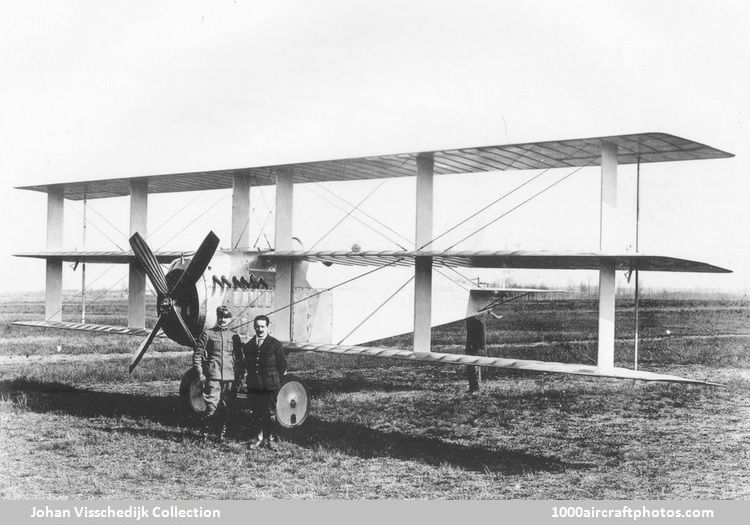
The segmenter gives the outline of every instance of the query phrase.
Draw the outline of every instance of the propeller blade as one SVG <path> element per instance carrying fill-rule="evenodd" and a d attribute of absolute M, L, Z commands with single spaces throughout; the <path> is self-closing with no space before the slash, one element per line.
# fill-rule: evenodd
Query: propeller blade
<path fill-rule="evenodd" d="M 198 249 L 193 256 L 188 266 L 174 287 L 170 290 L 169 295 L 173 297 L 182 287 L 194 285 L 206 269 L 219 245 L 219 238 L 211 231 L 203 241 Z"/>
<path fill-rule="evenodd" d="M 138 364 L 160 329 L 162 324 L 163 316 L 160 316 L 151 332 L 143 342 L 141 343 L 136 351 L 129 367 L 129 373 L 133 374 L 132 373 L 134 369 Z"/>
<path fill-rule="evenodd" d="M 167 295 L 169 291 L 166 280 L 159 264 L 156 258 L 143 238 L 137 232 L 128 240 L 131 246 L 136 258 L 147 275 L 155 290 L 162 295 Z"/>
<path fill-rule="evenodd" d="M 184 333 L 184 334 L 190 343 L 190 347 L 194 348 L 197 344 L 193 336 L 189 330 L 181 315 L 176 308 L 170 311 L 167 315 L 171 315 L 175 317 Z"/>

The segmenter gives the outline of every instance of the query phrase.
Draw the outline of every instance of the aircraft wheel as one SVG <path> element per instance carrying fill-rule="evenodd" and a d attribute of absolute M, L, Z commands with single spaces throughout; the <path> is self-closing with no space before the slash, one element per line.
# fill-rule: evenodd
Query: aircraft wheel
<path fill-rule="evenodd" d="M 180 398 L 182 406 L 191 414 L 202 415 L 206 409 L 205 401 L 203 395 L 203 385 L 200 381 L 198 372 L 192 367 L 183 375 L 180 386 Z"/>
<path fill-rule="evenodd" d="M 276 417 L 278 422 L 282 427 L 291 429 L 300 427 L 305 421 L 309 413 L 310 405 L 310 399 L 306 388 L 299 380 L 293 377 L 286 376 L 282 385 L 277 395 L 276 406 Z"/>

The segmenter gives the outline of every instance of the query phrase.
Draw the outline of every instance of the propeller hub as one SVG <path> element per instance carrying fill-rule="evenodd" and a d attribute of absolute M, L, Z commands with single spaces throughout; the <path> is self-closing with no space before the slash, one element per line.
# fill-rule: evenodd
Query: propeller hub
<path fill-rule="evenodd" d="M 158 312 L 160 316 L 171 311 L 174 309 L 174 302 L 172 298 L 167 296 L 164 296 L 160 298 L 158 306 Z"/>

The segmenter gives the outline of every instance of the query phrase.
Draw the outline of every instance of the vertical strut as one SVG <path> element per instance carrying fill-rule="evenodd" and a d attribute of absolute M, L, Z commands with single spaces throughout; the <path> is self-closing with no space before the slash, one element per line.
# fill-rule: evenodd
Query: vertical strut
<path fill-rule="evenodd" d="M 280 169 L 276 175 L 275 235 L 275 251 L 291 251 L 293 247 L 293 172 L 288 169 Z M 292 328 L 293 313 L 291 304 L 293 291 L 293 265 L 291 261 L 277 261 L 276 268 L 274 291 L 274 310 L 273 329 L 277 337 L 290 341 L 293 339 Z"/>
<path fill-rule="evenodd" d="M 415 352 L 429 352 L 431 348 L 431 310 L 432 288 L 432 257 L 418 255 L 415 259 L 414 310 L 414 325 L 413 348 Z M 417 157 L 416 194 L 416 225 L 415 246 L 417 250 L 430 250 L 433 233 L 433 191 L 434 159 L 432 153 L 421 153 Z"/>
<path fill-rule="evenodd" d="M 635 325 L 634 344 L 634 370 L 638 370 L 639 328 L 639 272 L 636 267 L 635 273 L 635 277 L 634 320 Z M 640 157 L 639 155 L 637 164 L 636 189 L 636 220 L 635 243 L 635 250 L 637 254 L 639 251 L 639 227 L 640 205 Z"/>
<path fill-rule="evenodd" d="M 601 170 L 600 237 L 600 251 L 604 253 L 616 251 L 617 232 L 617 144 L 602 143 Z M 615 310 L 615 296 L 616 288 L 615 261 L 601 262 L 599 273 L 599 303 L 598 348 L 597 363 L 600 368 L 609 369 L 614 368 Z"/>
<path fill-rule="evenodd" d="M 145 328 L 146 275 L 138 263 L 134 262 L 129 264 L 128 305 L 128 326 L 135 328 Z M 139 233 L 143 238 L 147 238 L 147 215 L 148 181 L 144 179 L 131 180 L 130 207 L 130 234 Z"/>
<path fill-rule="evenodd" d="M 86 289 L 86 264 L 84 260 L 82 264 L 81 283 L 81 323 L 85 323 L 86 315 L 85 293 Z M 87 196 L 84 192 L 83 203 L 83 216 L 82 239 L 82 249 L 85 251 L 87 227 Z"/>
<path fill-rule="evenodd" d="M 45 305 L 45 320 L 62 321 L 62 261 L 47 259 L 46 264 Z M 53 187 L 48 190 L 47 217 L 47 235 L 46 244 L 48 250 L 56 250 L 62 248 L 64 207 L 64 193 L 62 187 Z"/>
<path fill-rule="evenodd" d="M 232 208 L 231 235 L 231 249 L 245 250 L 249 248 L 250 190 L 250 178 L 236 173 L 233 177 Z"/>

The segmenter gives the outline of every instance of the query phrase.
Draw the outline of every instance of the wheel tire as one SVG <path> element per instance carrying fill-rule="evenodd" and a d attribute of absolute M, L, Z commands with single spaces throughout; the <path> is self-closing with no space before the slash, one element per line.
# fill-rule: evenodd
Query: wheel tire
<path fill-rule="evenodd" d="M 191 367 L 183 376 L 180 385 L 180 400 L 183 407 L 188 413 L 196 415 L 203 415 L 207 409 L 203 395 L 203 385 L 200 381 L 198 371 Z"/>
<path fill-rule="evenodd" d="M 309 395 L 307 390 L 303 383 L 297 378 L 293 376 L 285 376 L 281 387 L 277 395 L 276 404 L 276 419 L 281 426 L 287 429 L 295 429 L 300 427 L 305 421 L 310 411 L 311 404 Z"/>

